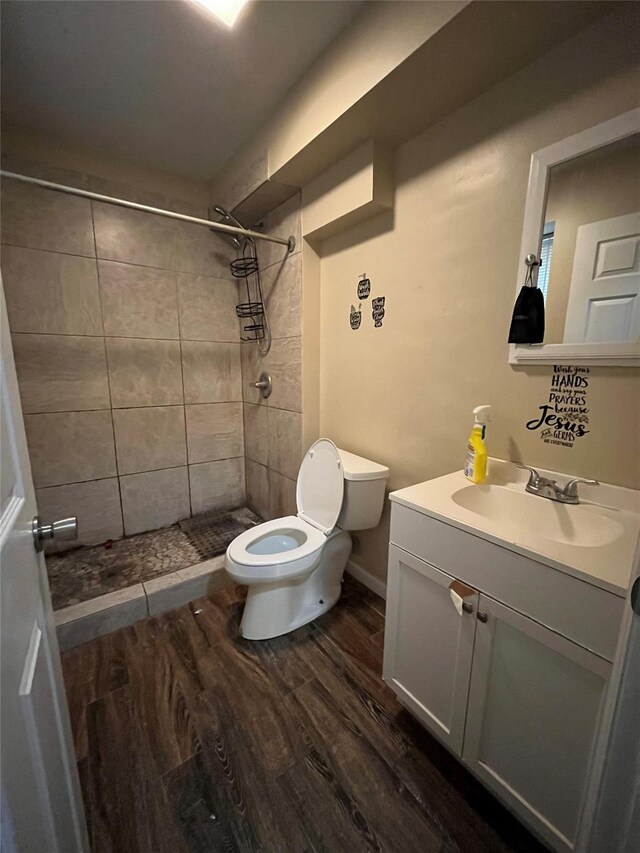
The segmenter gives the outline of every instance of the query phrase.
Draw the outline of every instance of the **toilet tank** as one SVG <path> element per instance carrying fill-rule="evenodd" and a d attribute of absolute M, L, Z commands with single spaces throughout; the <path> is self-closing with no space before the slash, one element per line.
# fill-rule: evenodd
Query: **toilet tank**
<path fill-rule="evenodd" d="M 386 481 L 390 470 L 384 466 L 338 448 L 344 475 L 344 491 L 342 507 L 336 525 L 344 530 L 351 531 L 367 529 L 377 526 L 381 516 L 384 503 Z"/>

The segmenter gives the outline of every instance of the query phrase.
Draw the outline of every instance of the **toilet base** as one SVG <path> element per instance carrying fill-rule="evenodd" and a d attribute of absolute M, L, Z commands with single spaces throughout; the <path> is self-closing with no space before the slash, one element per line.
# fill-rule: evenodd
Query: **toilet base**
<path fill-rule="evenodd" d="M 314 620 L 333 607 L 340 597 L 342 577 L 351 551 L 351 539 L 348 533 L 337 528 L 328 537 L 322 549 L 318 563 L 305 577 L 289 582 L 250 585 L 240 626 L 240 633 L 243 638 L 251 640 L 265 640 L 286 634 Z"/>

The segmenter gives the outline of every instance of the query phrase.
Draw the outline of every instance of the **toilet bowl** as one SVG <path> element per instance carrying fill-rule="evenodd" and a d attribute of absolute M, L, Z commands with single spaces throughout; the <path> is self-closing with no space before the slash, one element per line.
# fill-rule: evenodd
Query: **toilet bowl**
<path fill-rule="evenodd" d="M 342 578 L 351 550 L 351 537 L 347 531 L 375 527 L 381 517 L 388 468 L 339 449 L 329 439 L 319 439 L 307 452 L 300 467 L 297 481 L 296 498 L 298 514 L 266 522 L 242 533 L 229 546 L 226 553 L 226 570 L 235 582 L 249 587 L 240 627 L 241 635 L 248 639 L 267 639 L 285 634 L 313 620 L 334 606 L 340 596 Z"/>

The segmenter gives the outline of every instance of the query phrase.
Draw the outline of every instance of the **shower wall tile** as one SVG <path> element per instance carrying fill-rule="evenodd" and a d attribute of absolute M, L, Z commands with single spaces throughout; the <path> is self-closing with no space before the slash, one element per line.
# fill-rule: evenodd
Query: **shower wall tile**
<path fill-rule="evenodd" d="M 245 200 L 259 187 L 269 180 L 268 153 L 266 146 L 258 146 L 256 151 L 254 145 L 248 148 L 238 152 L 213 182 L 212 193 L 216 203 L 224 206 L 230 210 L 241 204 Z"/>
<path fill-rule="evenodd" d="M 170 270 L 174 268 L 178 228 L 176 222 L 164 217 L 92 201 L 97 258 Z"/>
<path fill-rule="evenodd" d="M 254 387 L 254 383 L 258 380 L 261 373 L 267 369 L 265 358 L 260 352 L 255 343 L 242 343 L 241 348 L 242 380 L 242 397 L 244 402 L 266 407 L 268 401 L 262 397 L 260 390 Z"/>
<path fill-rule="evenodd" d="M 199 509 L 243 504 L 245 492 L 243 410 L 238 287 L 228 266 L 235 253 L 230 240 L 203 227 L 3 180 L 2 217 L 2 269 L 38 501 L 48 517 L 79 514 L 82 545 L 124 536 L 123 506 L 128 534 L 168 524 L 191 514 L 190 469 L 193 476 L 193 495 Z M 92 176 L 33 163 L 22 171 L 59 182 L 205 218 L 206 209 Z M 262 458 L 267 458 L 266 411 Z M 53 543 L 47 549 L 75 547 Z M 268 486 L 264 488 L 264 505 L 268 504 Z"/>
<path fill-rule="evenodd" d="M 15 332 L 80 335 L 103 335 L 96 263 L 94 259 L 59 253 L 4 245 L 2 252 L 2 274 L 10 327 Z"/>
<path fill-rule="evenodd" d="M 25 413 L 106 409 L 110 406 L 103 338 L 28 334 L 14 334 L 12 338 L 23 410 Z"/>
<path fill-rule="evenodd" d="M 176 273 L 170 271 L 108 261 L 99 261 L 98 266 L 105 335 L 110 336 L 164 339 L 179 339 Z"/>
<path fill-rule="evenodd" d="M 300 193 L 297 193 L 276 208 L 261 220 L 265 232 L 277 236 L 285 237 L 294 236 L 296 243 L 295 252 L 300 252 L 302 247 L 300 207 Z M 284 245 L 260 241 L 258 245 L 258 256 L 262 271 L 274 263 L 281 263 L 287 254 L 287 249 Z"/>
<path fill-rule="evenodd" d="M 78 539 L 72 542 L 48 542 L 45 546 L 46 552 L 57 552 L 83 545 L 94 545 L 123 536 L 123 528 L 118 481 L 115 477 L 81 483 L 36 489 L 36 500 L 39 514 L 43 519 L 51 521 L 70 516 L 76 516 L 78 520 Z"/>
<path fill-rule="evenodd" d="M 240 401 L 242 396 L 240 354 L 240 343 L 222 343 L 182 341 L 182 356 L 185 402 L 189 404 Z"/>
<path fill-rule="evenodd" d="M 86 188 L 93 192 L 125 199 L 133 202 L 170 210 L 184 214 L 203 218 L 207 218 L 207 207 L 206 203 L 199 204 L 145 189 L 141 189 L 118 181 L 92 175 L 86 175 Z"/>
<path fill-rule="evenodd" d="M 296 411 L 302 411 L 301 364 L 301 337 L 277 339 L 273 340 L 268 354 L 263 357 L 255 344 L 241 344 L 242 375 L 243 383 L 242 390 L 244 402 L 264 407 L 268 406 Z M 263 371 L 269 372 L 272 380 L 272 393 L 268 400 L 264 399 L 259 391 L 253 385 Z"/>
<path fill-rule="evenodd" d="M 182 375 L 180 363 L 180 343 L 176 341 L 129 338 L 107 338 L 106 343 L 110 386 L 113 408 L 173 405 L 183 403 Z"/>
<path fill-rule="evenodd" d="M 2 167 L 10 172 L 27 175 L 40 179 L 58 183 L 76 186 L 83 189 L 90 189 L 88 178 L 85 174 L 40 162 L 24 156 L 18 151 L 14 149 L 9 151 L 5 150 L 2 154 Z M 8 183 L 10 179 L 1 179 Z"/>
<path fill-rule="evenodd" d="M 172 268 L 183 272 L 199 275 L 222 277 L 228 277 L 230 260 L 236 255 L 229 239 L 211 231 L 202 226 L 176 222 L 176 249 Z"/>
<path fill-rule="evenodd" d="M 33 478 L 36 487 L 45 487 L 113 477 L 116 473 L 115 453 L 111 412 L 97 411 L 32 414 L 25 415 L 25 425 Z"/>
<path fill-rule="evenodd" d="M 190 515 L 189 489 L 187 467 L 181 467 L 129 475 L 120 477 L 120 483 L 125 534 L 130 535 L 170 525 Z"/>
<path fill-rule="evenodd" d="M 301 452 L 302 442 L 302 418 L 299 413 L 270 408 L 267 411 L 268 435 L 268 463 L 270 469 L 291 479 L 296 479 L 302 456 Z"/>
<path fill-rule="evenodd" d="M 242 403 L 238 402 L 191 405 L 185 407 L 189 464 L 227 459 L 242 456 L 244 452 Z"/>
<path fill-rule="evenodd" d="M 239 323 L 236 311 L 238 300 L 238 288 L 234 279 L 192 275 L 185 273 L 178 273 L 180 332 L 182 339 L 238 343 L 239 337 Z"/>
<path fill-rule="evenodd" d="M 266 269 L 262 275 L 263 289 L 268 312 L 270 330 L 273 339 L 301 335 L 301 252 L 286 257 L 281 261 Z"/>
<path fill-rule="evenodd" d="M 262 517 L 273 518 L 296 513 L 296 479 L 302 455 L 301 441 L 302 427 L 302 327 L 301 316 L 302 294 L 301 239 L 299 194 L 296 194 L 262 219 L 263 230 L 278 235 L 296 237 L 296 250 L 289 256 L 283 246 L 258 242 L 258 254 L 272 338 L 270 351 L 263 356 L 254 344 L 242 344 L 242 374 L 245 417 L 246 474 L 248 502 Z M 252 385 L 263 370 L 270 374 L 274 386 L 271 395 L 266 402 Z"/>
<path fill-rule="evenodd" d="M 267 519 L 271 517 L 270 511 L 269 494 L 269 471 L 267 467 L 252 460 L 253 459 L 247 458 L 245 463 L 246 467 L 246 494 L 248 506 L 262 518 Z"/>
<path fill-rule="evenodd" d="M 280 408 L 298 412 L 302 412 L 302 368 L 301 337 L 295 338 L 283 338 L 273 340 L 269 353 L 265 358 L 266 369 L 272 377 L 273 388 L 271 396 L 267 399 L 269 408 Z"/>
<path fill-rule="evenodd" d="M 248 458 L 263 465 L 268 465 L 267 407 L 244 403 L 244 423 L 245 453 Z"/>
<path fill-rule="evenodd" d="M 269 518 L 277 518 L 289 515 L 297 515 L 296 492 L 296 481 L 285 477 L 273 470 L 269 470 Z"/>
<path fill-rule="evenodd" d="M 187 462 L 184 411 L 182 406 L 115 409 L 113 414 L 118 470 L 121 475 L 185 466 Z"/>
<path fill-rule="evenodd" d="M 9 179 L 2 179 L 2 206 L 1 241 L 6 244 L 91 257 L 95 257 L 95 251 L 90 202 L 86 199 L 25 184 Z"/>
<path fill-rule="evenodd" d="M 178 221 L 156 215 L 119 207 L 99 202 L 92 202 L 94 219 L 97 256 L 100 258 L 185 272 L 193 274 L 224 277 L 229 275 L 229 262 L 234 255 L 230 241 L 202 226 Z"/>
<path fill-rule="evenodd" d="M 192 465 L 189 466 L 192 512 L 196 514 L 217 509 L 224 509 L 242 506 L 245 500 L 245 481 L 244 458 L 237 458 Z"/>

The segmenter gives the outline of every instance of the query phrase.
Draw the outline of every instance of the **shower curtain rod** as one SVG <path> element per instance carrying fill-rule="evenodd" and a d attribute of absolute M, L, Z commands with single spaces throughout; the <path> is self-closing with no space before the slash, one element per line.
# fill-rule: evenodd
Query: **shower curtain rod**
<path fill-rule="evenodd" d="M 290 254 L 295 248 L 295 237 L 282 238 L 247 229 L 215 222 L 171 211 L 100 194 L 85 190 L 51 182 L 44 180 L 6 171 L 0 169 L 0 176 L 39 186 L 44 188 L 103 202 L 183 221 L 193 224 L 204 226 L 222 233 L 275 243 L 286 246 Z"/>

